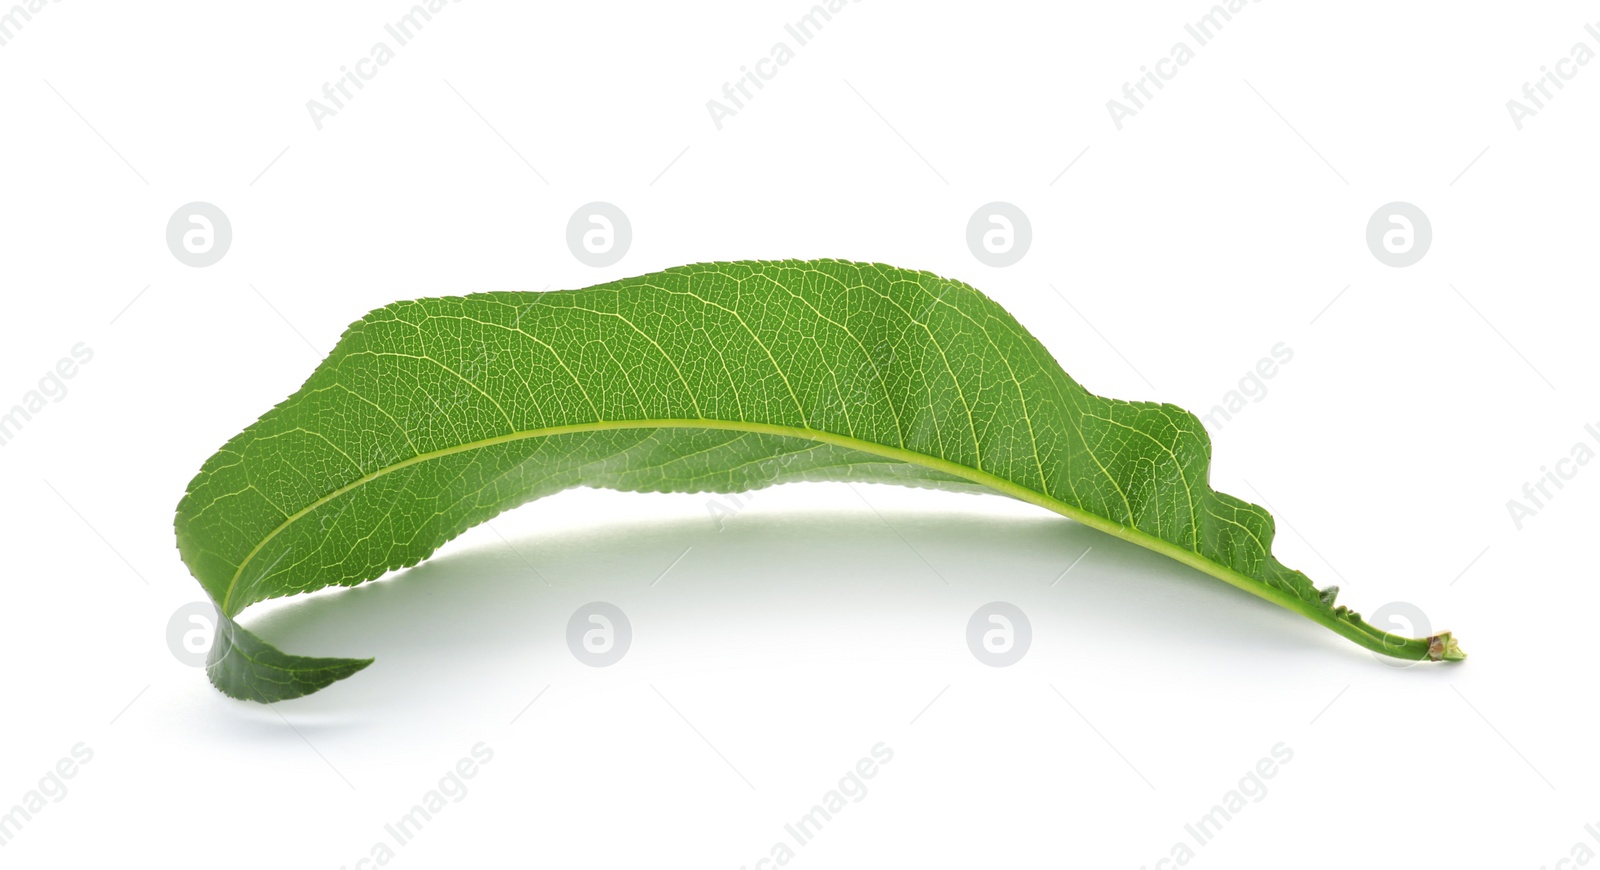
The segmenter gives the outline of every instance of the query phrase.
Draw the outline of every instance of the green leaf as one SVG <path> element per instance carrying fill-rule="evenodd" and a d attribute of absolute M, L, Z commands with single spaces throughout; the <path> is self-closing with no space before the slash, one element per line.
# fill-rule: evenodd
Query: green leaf
<path fill-rule="evenodd" d="M 339 585 L 355 585 L 419 562 L 462 531 L 528 501 L 579 485 L 651 492 L 735 492 L 798 480 L 842 480 L 996 492 L 1032 503 L 1157 552 L 1312 619 L 1367 648 L 1409 660 L 1463 658 L 1449 633 L 1413 640 L 1378 631 L 1270 553 L 1274 524 L 1266 510 L 1208 487 L 1210 440 L 1195 416 L 1172 405 L 1104 399 L 1084 390 L 1014 318 L 974 288 L 929 274 L 878 265 L 825 260 L 697 264 L 579 290 L 539 293 L 504 292 L 398 302 L 355 322 L 301 389 L 225 445 L 201 468 L 177 509 L 176 530 L 181 556 L 223 613 L 210 677 L 228 695 L 269 700 L 307 694 L 359 670 L 368 660 L 288 657 L 237 627 L 231 619 L 257 601 Z"/>
<path fill-rule="evenodd" d="M 373 659 L 312 658 L 285 654 L 245 630 L 228 617 L 219 615 L 216 635 L 207 660 L 207 671 L 214 685 L 232 697 L 269 703 L 309 694 L 361 670 L 372 663 Z"/>

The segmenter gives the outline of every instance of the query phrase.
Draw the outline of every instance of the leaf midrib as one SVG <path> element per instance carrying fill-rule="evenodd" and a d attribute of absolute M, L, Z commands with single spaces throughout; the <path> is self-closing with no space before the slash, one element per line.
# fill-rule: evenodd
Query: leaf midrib
<path fill-rule="evenodd" d="M 568 434 L 648 428 L 722 430 L 808 439 L 895 460 L 950 474 L 1046 509 L 1186 564 L 1254 595 L 1276 603 L 1326 625 L 1327 615 L 1299 598 L 1137 528 L 1126 526 L 993 474 L 938 457 L 816 429 L 755 422 L 691 418 L 668 418 L 580 423 L 513 432 L 419 454 L 367 474 L 322 496 L 289 516 L 264 537 L 240 562 L 223 595 L 222 612 L 232 618 L 231 597 L 246 567 L 278 534 L 326 503 L 390 473 L 434 459 L 522 440 Z"/>

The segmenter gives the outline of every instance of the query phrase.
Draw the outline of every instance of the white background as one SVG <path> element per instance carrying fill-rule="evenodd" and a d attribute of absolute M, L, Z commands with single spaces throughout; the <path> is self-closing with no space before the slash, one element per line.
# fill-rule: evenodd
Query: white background
<path fill-rule="evenodd" d="M 1504 105 L 1600 22 L 1595 4 L 1249 4 L 1119 132 L 1105 106 L 1205 13 L 1207 4 L 849 4 L 719 131 L 705 105 L 786 34 L 807 4 L 450 4 L 319 131 L 305 105 L 380 40 L 406 4 L 49 3 L 0 49 L 1 410 L 20 400 L 79 341 L 94 357 L 0 452 L 4 672 L 0 812 L 81 742 L 94 756 L 0 851 L 5 867 L 91 866 L 158 854 L 166 865 L 351 867 L 479 741 L 494 755 L 389 866 L 753 866 L 878 742 L 894 756 L 790 863 L 808 867 L 1043 865 L 1154 868 L 1184 841 L 1196 867 L 1553 866 L 1600 843 L 1593 726 L 1594 535 L 1600 464 L 1584 468 L 1518 530 L 1506 505 L 1600 424 L 1593 363 L 1599 62 L 1587 65 L 1518 131 Z M 1363 612 L 1407 601 L 1471 653 L 1463 665 L 1394 668 L 1318 626 L 1154 555 L 1003 498 L 809 484 L 762 492 L 718 531 L 705 498 L 570 491 L 473 530 L 418 568 L 360 588 L 257 606 L 243 623 L 291 653 L 377 657 L 374 667 L 319 694 L 269 707 L 227 700 L 167 649 L 168 617 L 202 593 L 177 556 L 170 519 L 186 483 L 215 448 L 297 387 L 350 321 L 391 300 L 483 290 L 569 288 L 703 260 L 824 256 L 883 262 L 967 280 L 1006 306 L 1093 392 L 1208 410 L 1281 341 L 1294 351 L 1261 398 L 1214 431 L 1216 488 L 1269 506 L 1279 518 L 1278 554 Z M 1022 607 L 1035 631 L 1029 654 L 1009 669 L 981 665 L 965 647 L 966 618 L 995 599 Z M 580 665 L 562 639 L 568 615 L 596 599 L 628 612 L 634 645 L 615 667 Z M 164 243 L 168 217 L 190 201 L 214 202 L 232 219 L 233 247 L 210 268 L 183 266 Z M 568 217 L 598 199 L 630 215 L 634 245 L 614 267 L 585 267 L 566 248 Z M 979 264 L 964 240 L 973 210 L 1000 199 L 1030 216 L 1033 247 L 1008 269 Z M 1433 246 L 1416 266 L 1381 265 L 1363 238 L 1376 208 L 1400 199 L 1431 217 Z M 1280 742 L 1293 758 L 1203 847 L 1185 832 Z"/>

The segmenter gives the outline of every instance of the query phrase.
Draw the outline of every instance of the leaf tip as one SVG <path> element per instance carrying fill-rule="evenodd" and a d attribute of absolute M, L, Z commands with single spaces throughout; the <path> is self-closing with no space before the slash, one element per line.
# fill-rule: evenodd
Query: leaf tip
<path fill-rule="evenodd" d="M 343 658 L 309 657 L 286 654 L 242 628 L 230 618 L 222 617 L 218 622 L 217 633 L 207 665 L 207 674 L 214 686 L 230 697 L 270 704 L 311 694 L 361 671 L 373 663 L 373 658 Z"/>

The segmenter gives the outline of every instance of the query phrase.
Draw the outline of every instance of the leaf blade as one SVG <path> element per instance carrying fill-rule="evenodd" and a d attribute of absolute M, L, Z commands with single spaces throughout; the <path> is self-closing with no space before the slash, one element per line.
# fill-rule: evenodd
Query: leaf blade
<path fill-rule="evenodd" d="M 335 585 L 353 585 L 416 563 L 465 529 L 524 502 L 577 485 L 658 491 L 740 491 L 794 479 L 844 479 L 1002 492 L 1148 547 L 1322 623 L 1366 646 L 1387 639 L 1271 555 L 1273 521 L 1265 509 L 1209 488 L 1210 439 L 1194 416 L 1176 406 L 1105 399 L 1082 388 L 1016 320 L 974 288 L 926 273 L 841 261 L 706 263 L 568 292 L 482 294 L 395 303 L 356 322 L 301 389 L 209 459 L 178 508 L 179 551 L 228 618 L 258 600 Z M 1400 653 L 1420 656 L 1434 646 L 1423 640 L 1396 639 Z"/>

